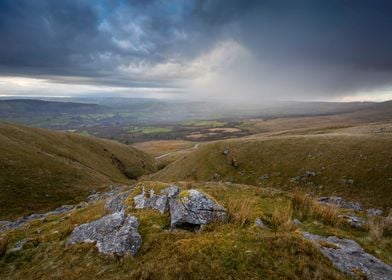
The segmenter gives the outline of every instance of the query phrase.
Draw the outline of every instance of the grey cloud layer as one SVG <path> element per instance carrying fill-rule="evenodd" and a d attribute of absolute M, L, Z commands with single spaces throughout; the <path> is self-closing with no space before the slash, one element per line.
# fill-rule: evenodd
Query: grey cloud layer
<path fill-rule="evenodd" d="M 122 69 L 135 65 L 151 66 L 172 62 L 183 64 L 193 61 L 201 55 L 210 51 L 221 41 L 233 40 L 248 49 L 255 62 L 247 69 L 246 65 L 239 65 L 239 82 L 243 82 L 241 75 L 249 75 L 253 70 L 255 88 L 259 79 L 265 86 L 260 85 L 260 91 L 290 97 L 289 88 L 296 96 L 331 96 L 342 95 L 351 91 L 370 90 L 390 85 L 392 81 L 392 2 L 387 0 L 252 0 L 177 0 L 169 1 L 147 0 L 130 1 L 80 0 L 57 1 L 49 0 L 0 0 L 0 74 L 5 75 L 49 76 L 54 80 L 63 81 L 66 75 L 68 82 L 78 82 L 81 78 L 89 83 L 137 87 L 172 87 L 178 85 L 175 77 L 168 78 L 152 77 L 148 75 L 123 73 Z"/>

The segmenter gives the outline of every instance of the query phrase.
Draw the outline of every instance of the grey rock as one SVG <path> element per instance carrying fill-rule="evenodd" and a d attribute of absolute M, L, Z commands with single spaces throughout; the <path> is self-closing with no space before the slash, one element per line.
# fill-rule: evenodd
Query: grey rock
<path fill-rule="evenodd" d="M 305 171 L 305 173 L 299 176 L 294 177 L 289 180 L 292 182 L 308 182 L 310 179 L 311 181 L 311 177 L 315 177 L 316 176 L 316 172 L 312 171 Z"/>
<path fill-rule="evenodd" d="M 387 280 L 392 279 L 392 267 L 384 263 L 372 255 L 366 253 L 360 245 L 353 240 L 345 239 L 340 239 L 334 236 L 331 236 L 327 238 L 313 234 L 305 232 L 304 237 L 309 240 L 315 241 L 315 243 L 320 249 L 324 256 L 331 260 L 334 265 L 340 270 L 345 273 L 356 277 L 355 271 L 360 271 L 366 275 L 367 279 L 372 280 Z M 325 241 L 333 246 L 324 245 L 316 241 Z"/>
<path fill-rule="evenodd" d="M 33 214 L 26 216 L 24 216 L 14 221 L 3 221 L 0 225 L 0 233 L 9 230 L 15 229 L 29 222 L 36 220 L 42 220 L 51 215 L 59 215 L 70 211 L 76 207 L 72 205 L 64 205 L 60 207 L 59 207 L 52 211 L 45 213 Z"/>
<path fill-rule="evenodd" d="M 238 168 L 239 166 L 239 165 L 236 159 L 232 159 L 231 162 L 231 166 L 235 168 Z"/>
<path fill-rule="evenodd" d="M 261 176 L 260 179 L 261 180 L 265 180 L 269 179 L 269 175 L 267 174 L 265 174 Z"/>
<path fill-rule="evenodd" d="M 334 196 L 330 196 L 332 197 L 320 197 L 318 200 L 318 202 L 323 204 L 332 205 L 340 208 L 351 209 L 358 212 L 363 210 L 361 203 L 357 202 L 349 202 L 345 201 L 342 197 Z"/>
<path fill-rule="evenodd" d="M 138 222 L 136 217 L 129 215 L 127 215 L 123 212 L 117 212 L 105 216 L 95 221 L 77 226 L 73 231 L 67 244 L 70 245 L 78 243 L 91 243 L 95 242 L 99 252 L 106 254 L 113 254 L 121 256 L 128 254 L 134 256 L 141 246 L 142 242 L 141 236 L 138 232 Z"/>
<path fill-rule="evenodd" d="M 170 199 L 169 203 L 171 218 L 171 228 L 182 228 L 197 229 L 201 226 L 213 222 L 220 221 L 225 222 L 227 219 L 227 210 L 216 202 L 203 193 L 194 189 L 181 192 L 178 198 Z"/>
<path fill-rule="evenodd" d="M 300 220 L 296 219 L 294 219 L 293 222 L 293 224 L 297 226 L 302 224 L 302 222 Z"/>
<path fill-rule="evenodd" d="M 371 209 L 367 209 L 366 212 L 367 216 L 371 217 L 372 216 L 381 216 L 383 215 L 383 211 L 381 209 L 373 208 L 369 208 Z"/>
<path fill-rule="evenodd" d="M 126 200 L 129 195 L 131 191 L 129 191 L 127 192 L 121 193 L 107 199 L 105 203 L 105 208 L 111 213 L 119 212 L 124 210 L 128 207 L 125 205 L 124 206 L 124 201 Z"/>
<path fill-rule="evenodd" d="M 155 209 L 161 212 L 161 213 L 165 213 L 168 209 L 168 203 L 169 199 L 176 197 L 179 193 L 179 188 L 176 186 L 172 185 L 168 187 L 164 189 L 163 189 L 159 195 L 155 194 L 155 190 L 151 189 L 147 197 L 144 187 L 142 193 L 134 197 L 135 208 L 137 209 L 150 208 Z"/>
<path fill-rule="evenodd" d="M 227 149 L 223 151 L 222 154 L 226 156 L 229 154 L 229 149 L 228 151 Z"/>
<path fill-rule="evenodd" d="M 89 204 L 93 203 L 101 199 L 106 199 L 114 196 L 122 190 L 128 186 L 120 186 L 118 187 L 112 187 L 108 192 L 102 193 L 94 193 L 87 197 L 87 202 L 82 202 L 77 205 L 64 205 L 46 213 L 32 214 L 28 216 L 24 216 L 14 221 L 0 221 L 0 233 L 9 230 L 15 229 L 29 222 L 36 220 L 41 220 L 51 215 L 58 215 L 66 213 L 76 208 L 80 208 L 85 207 Z"/>
<path fill-rule="evenodd" d="M 125 186 L 115 186 L 117 187 L 112 186 L 111 185 L 109 191 L 103 192 L 104 193 L 96 192 L 93 193 L 87 197 L 87 202 L 90 204 L 102 199 L 107 199 L 113 197 L 123 191 L 127 188 L 129 188 L 129 186 Z"/>
<path fill-rule="evenodd" d="M 88 206 L 89 204 L 86 202 L 84 201 L 79 203 L 74 207 L 77 209 L 84 208 Z"/>
<path fill-rule="evenodd" d="M 341 181 L 343 184 L 350 185 L 354 184 L 354 180 L 352 179 L 347 178 L 343 178 L 342 180 L 341 178 Z"/>
<path fill-rule="evenodd" d="M 343 219 L 347 222 L 353 227 L 358 229 L 362 229 L 366 223 L 364 220 L 359 217 L 352 215 L 338 215 L 338 217 Z"/>
<path fill-rule="evenodd" d="M 46 216 L 51 215 L 57 215 L 65 213 L 70 211 L 75 208 L 75 205 L 64 205 L 60 207 L 55 209 L 55 210 L 49 212 L 45 214 Z"/>
<path fill-rule="evenodd" d="M 180 191 L 180 190 L 177 186 L 173 185 L 170 186 L 162 190 L 161 191 L 162 194 L 166 194 L 166 195 L 169 199 L 178 196 L 178 195 Z"/>
<path fill-rule="evenodd" d="M 255 226 L 261 228 L 268 229 L 268 228 L 263 222 L 260 218 L 256 218 L 255 221 Z"/>
<path fill-rule="evenodd" d="M 13 252 L 22 250 L 27 241 L 26 239 L 22 239 L 22 240 L 17 241 L 14 246 L 11 250 Z"/>
<path fill-rule="evenodd" d="M 101 199 L 101 194 L 99 193 L 94 193 L 90 195 L 87 197 L 87 201 L 90 205 L 91 204 Z"/>
<path fill-rule="evenodd" d="M 304 176 L 311 177 L 315 177 L 316 176 L 316 172 L 312 171 L 306 171 L 304 175 Z"/>

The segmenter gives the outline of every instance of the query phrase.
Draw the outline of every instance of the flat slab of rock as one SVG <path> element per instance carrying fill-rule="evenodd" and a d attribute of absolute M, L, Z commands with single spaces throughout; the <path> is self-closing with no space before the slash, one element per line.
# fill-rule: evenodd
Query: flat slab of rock
<path fill-rule="evenodd" d="M 138 209 L 150 208 L 155 209 L 159 211 L 163 214 L 168 210 L 168 201 L 172 198 L 178 196 L 180 189 L 176 186 L 172 185 L 160 191 L 160 194 L 155 194 L 155 192 L 152 188 L 147 195 L 143 187 L 142 193 L 134 197 L 135 208 Z"/>
<path fill-rule="evenodd" d="M 129 215 L 127 215 L 123 212 L 116 212 L 116 213 L 105 216 L 95 221 L 77 226 L 73 231 L 67 245 L 71 245 L 77 243 L 92 243 L 96 242 L 96 246 L 101 253 L 107 254 L 124 255 L 129 254 L 133 256 L 135 255 L 141 246 L 142 242 L 141 236 L 138 232 L 138 227 L 139 225 L 136 217 Z"/>
<path fill-rule="evenodd" d="M 191 228 L 198 229 L 202 225 L 213 222 L 226 221 L 227 219 L 227 210 L 205 194 L 197 190 L 191 189 L 192 190 L 187 190 L 180 193 L 178 198 L 174 198 L 169 201 L 171 220 L 171 228 Z"/>
<path fill-rule="evenodd" d="M 32 214 L 27 216 L 24 216 L 14 221 L 0 221 L 0 233 L 9 230 L 17 229 L 18 228 L 25 224 L 35 220 L 40 220 L 44 219 L 49 216 L 54 215 L 59 215 L 70 211 L 74 209 L 76 205 L 63 205 L 49 212 L 45 213 Z"/>
<path fill-rule="evenodd" d="M 309 240 L 316 241 L 315 244 L 319 246 L 322 253 L 328 258 L 329 258 L 336 267 L 343 272 L 354 276 L 358 276 L 357 272 L 359 271 L 366 275 L 368 280 L 388 280 L 392 279 L 392 267 L 384 263 L 372 255 L 365 252 L 359 244 L 352 240 L 346 239 L 341 239 L 334 236 L 331 236 L 327 238 L 317 235 L 305 232 L 304 237 Z M 324 246 L 318 241 L 322 241 L 326 243 Z"/>

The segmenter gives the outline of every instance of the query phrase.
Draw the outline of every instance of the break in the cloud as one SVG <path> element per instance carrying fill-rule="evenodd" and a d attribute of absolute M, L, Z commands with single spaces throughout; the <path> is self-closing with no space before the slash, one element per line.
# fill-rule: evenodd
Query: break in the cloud
<path fill-rule="evenodd" d="M 119 0 L 74 0 L 62 1 L 40 0 L 0 0 L 0 94 L 67 95 L 94 93 L 102 93 L 114 95 L 204 97 L 240 100 L 299 99 L 339 100 L 364 99 L 389 99 L 392 86 L 392 2 L 385 0 L 294 0 Z"/>

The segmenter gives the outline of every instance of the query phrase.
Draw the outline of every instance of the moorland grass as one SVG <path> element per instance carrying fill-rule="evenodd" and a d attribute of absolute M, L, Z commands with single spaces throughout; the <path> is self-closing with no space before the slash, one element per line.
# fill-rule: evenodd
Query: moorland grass
<path fill-rule="evenodd" d="M 12 124 L 0 123 L 0 220 L 14 218 L 24 214 L 49 210 L 64 204 L 73 204 L 83 200 L 93 190 L 99 190 L 111 184 L 129 184 L 132 180 L 142 175 L 156 170 L 154 160 L 147 155 L 131 147 L 111 141 L 69 133 L 57 132 Z"/>

